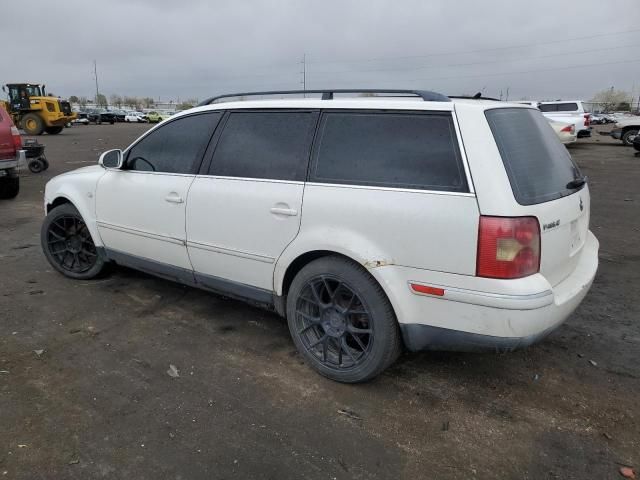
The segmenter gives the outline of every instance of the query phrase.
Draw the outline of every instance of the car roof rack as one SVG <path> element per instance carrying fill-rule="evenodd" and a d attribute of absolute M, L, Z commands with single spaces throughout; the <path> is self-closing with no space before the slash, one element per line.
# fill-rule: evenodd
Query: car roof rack
<path fill-rule="evenodd" d="M 225 94 L 209 98 L 200 103 L 198 106 L 203 106 L 212 104 L 221 99 L 236 97 L 252 96 L 302 94 L 322 94 L 321 100 L 333 100 L 334 94 L 355 93 L 378 93 L 398 95 L 413 95 L 419 97 L 425 101 L 450 102 L 450 98 L 440 93 L 424 90 L 379 89 L 317 89 L 315 90 L 290 90 L 274 91 L 252 92 Z"/>

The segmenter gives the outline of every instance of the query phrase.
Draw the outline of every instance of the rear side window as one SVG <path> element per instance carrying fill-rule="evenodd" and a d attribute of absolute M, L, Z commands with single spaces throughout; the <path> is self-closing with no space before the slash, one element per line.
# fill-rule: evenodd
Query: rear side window
<path fill-rule="evenodd" d="M 318 144 L 310 179 L 317 182 L 462 192 L 467 192 L 468 188 L 451 113 L 428 113 L 424 114 L 368 112 L 359 113 L 329 112 L 323 115 L 318 136 Z"/>
<path fill-rule="evenodd" d="M 575 192 L 565 187 L 568 183 L 581 176 L 579 170 L 573 162 L 567 150 L 562 144 L 544 116 L 535 110 L 522 108 L 499 108 L 485 111 L 486 116 L 500 153 L 516 200 L 520 205 L 531 205 L 550 201 Z"/>
<path fill-rule="evenodd" d="M 541 104 L 539 107 L 540 111 L 545 112 L 565 112 L 578 111 L 579 109 L 577 103 L 567 102 L 569 103 L 545 104 Z"/>
<path fill-rule="evenodd" d="M 192 115 L 176 119 L 154 130 L 131 148 L 127 156 L 126 168 L 130 170 L 188 174 L 195 173 L 196 165 L 200 162 L 211 137 L 222 115 L 220 112 Z"/>
<path fill-rule="evenodd" d="M 318 114 L 314 112 L 247 112 L 237 111 L 230 114 L 217 145 L 209 171 L 210 175 L 237 177 L 301 181 L 305 179 L 312 140 Z"/>

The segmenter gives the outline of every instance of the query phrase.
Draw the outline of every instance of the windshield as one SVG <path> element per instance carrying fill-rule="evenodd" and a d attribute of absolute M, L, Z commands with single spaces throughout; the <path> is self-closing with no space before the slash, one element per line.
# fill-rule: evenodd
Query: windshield
<path fill-rule="evenodd" d="M 566 148 L 562 144 L 544 116 L 537 110 L 521 108 L 499 108 L 485 111 L 486 116 L 500 153 L 516 200 L 520 205 L 531 205 L 550 201 L 574 193 L 577 189 L 568 188 L 568 183 L 582 177 Z"/>

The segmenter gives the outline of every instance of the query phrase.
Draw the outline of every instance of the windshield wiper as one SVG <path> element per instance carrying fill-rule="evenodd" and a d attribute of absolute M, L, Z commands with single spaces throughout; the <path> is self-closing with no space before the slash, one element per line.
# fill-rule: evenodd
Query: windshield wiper
<path fill-rule="evenodd" d="M 585 176 L 586 177 L 577 178 L 567 183 L 566 186 L 567 189 L 578 189 L 585 185 L 587 181 L 587 177 Z"/>

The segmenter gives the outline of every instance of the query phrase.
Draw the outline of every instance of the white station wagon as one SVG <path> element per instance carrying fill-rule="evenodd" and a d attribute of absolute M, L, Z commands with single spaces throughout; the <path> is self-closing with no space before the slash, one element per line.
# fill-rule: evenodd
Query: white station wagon
<path fill-rule="evenodd" d="M 266 306 L 286 317 L 294 343 L 310 366 L 329 378 L 343 382 L 358 382 L 373 378 L 394 362 L 403 346 L 410 350 L 480 350 L 507 351 L 536 342 L 561 324 L 586 296 L 598 266 L 598 242 L 589 229 L 590 196 L 587 182 L 539 110 L 523 105 L 472 99 L 454 99 L 428 91 L 375 90 L 374 97 L 334 97 L 363 91 L 322 91 L 322 98 L 227 101 L 236 94 L 213 98 L 152 128 L 125 150 L 105 151 L 98 164 L 57 176 L 47 184 L 45 194 L 46 217 L 41 230 L 43 252 L 53 267 L 70 278 L 87 279 L 99 275 L 107 263 L 126 265 L 162 277 Z"/>

